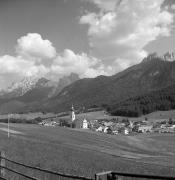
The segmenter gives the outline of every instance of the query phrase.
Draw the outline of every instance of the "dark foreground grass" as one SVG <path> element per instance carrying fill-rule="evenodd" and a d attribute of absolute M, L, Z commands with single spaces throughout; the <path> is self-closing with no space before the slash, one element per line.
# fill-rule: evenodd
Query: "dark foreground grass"
<path fill-rule="evenodd" d="M 142 136 L 138 137 L 112 136 L 96 133 L 86 132 L 57 127 L 42 127 L 35 125 L 16 125 L 11 128 L 24 134 L 22 135 L 17 135 L 13 134 L 8 140 L 6 132 L 0 131 L 0 149 L 5 151 L 8 158 L 26 164 L 42 168 L 46 168 L 55 171 L 84 176 L 93 177 L 95 173 L 109 170 L 126 172 L 137 173 L 142 173 L 164 175 L 175 175 L 175 169 L 167 166 L 174 166 L 174 144 L 170 141 L 174 141 L 172 134 L 169 143 L 168 152 L 165 146 L 167 142 L 161 140 L 160 136 L 146 137 Z M 28 174 L 36 176 L 42 179 L 54 180 L 60 178 L 28 169 L 20 168 L 15 165 L 8 163 L 9 166 L 17 169 Z M 9 174 L 13 179 L 25 179 L 15 175 Z M 6 125 L 0 125 L 2 128 Z"/>

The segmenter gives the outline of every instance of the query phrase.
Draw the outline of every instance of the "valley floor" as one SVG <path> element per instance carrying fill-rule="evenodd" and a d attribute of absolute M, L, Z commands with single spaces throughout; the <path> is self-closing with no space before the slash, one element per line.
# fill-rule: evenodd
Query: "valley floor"
<path fill-rule="evenodd" d="M 95 173 L 108 170 L 128 172 L 168 175 L 175 175 L 175 134 L 152 134 L 133 136 L 127 136 L 119 135 L 113 136 L 86 130 L 79 130 L 60 127 L 45 127 L 37 125 L 19 124 L 10 124 L 10 138 L 7 137 L 7 124 L 0 124 L 0 150 L 5 150 L 7 158 L 27 164 L 39 167 L 62 172 L 79 175 L 89 176 L 93 177 Z M 23 171 L 25 169 L 19 169 Z M 14 133 L 19 132 L 21 133 Z"/>

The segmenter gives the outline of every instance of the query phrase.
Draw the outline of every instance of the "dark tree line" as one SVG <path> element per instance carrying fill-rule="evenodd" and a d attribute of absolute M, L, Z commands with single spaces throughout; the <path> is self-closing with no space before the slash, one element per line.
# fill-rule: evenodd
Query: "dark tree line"
<path fill-rule="evenodd" d="M 108 106 L 107 109 L 107 110 L 110 114 L 118 116 L 137 117 L 156 111 L 160 110 L 163 111 L 174 109 L 175 109 L 175 87 L 173 86 L 174 87 L 163 89 L 165 90 L 154 91 L 144 95 L 134 97 L 113 105 Z"/>

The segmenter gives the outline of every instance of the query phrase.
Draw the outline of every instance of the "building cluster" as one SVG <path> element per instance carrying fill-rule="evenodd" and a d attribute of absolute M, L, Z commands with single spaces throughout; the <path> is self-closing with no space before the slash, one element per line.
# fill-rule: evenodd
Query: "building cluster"
<path fill-rule="evenodd" d="M 90 128 L 98 132 L 102 132 L 104 133 L 116 135 L 117 134 L 122 134 L 127 135 L 131 134 L 144 133 L 175 133 L 175 124 L 173 121 L 170 123 L 169 124 L 169 120 L 165 120 L 161 121 L 151 122 L 147 120 L 137 121 L 133 122 L 126 119 L 119 122 L 114 122 L 106 120 L 100 121 L 96 120 L 96 124 L 95 122 L 93 129 L 91 125 Z"/>
<path fill-rule="evenodd" d="M 143 120 L 137 121 L 133 121 L 126 118 L 120 119 L 114 119 L 110 120 L 106 119 L 90 120 L 88 120 L 84 117 L 83 119 L 78 119 L 76 118 L 73 106 L 72 106 L 71 110 L 71 114 L 70 121 L 68 122 L 64 120 L 64 121 L 58 120 L 60 121 L 54 121 L 53 119 L 49 121 L 43 121 L 39 123 L 40 125 L 49 126 L 61 126 L 75 128 L 88 129 L 93 131 L 100 132 L 113 135 L 122 134 L 126 135 L 140 133 L 175 133 L 175 121 L 174 121 L 170 118 L 169 120 L 165 120 L 167 119 L 157 121 L 157 120 L 148 121 L 147 117 Z"/>
<path fill-rule="evenodd" d="M 60 122 L 50 121 L 43 121 L 40 123 L 38 124 L 45 126 L 58 126 L 71 127 L 76 128 L 87 129 L 98 132 L 114 135 L 121 134 L 125 135 L 141 133 L 175 133 L 175 124 L 171 123 L 169 123 L 168 119 L 166 122 L 165 120 L 158 122 L 151 122 L 143 120 L 144 121 L 137 121 L 133 122 L 126 119 L 124 119 L 121 121 L 120 122 L 107 120 L 87 120 L 84 118 L 83 120 L 79 120 L 74 122 L 74 126 L 72 126 L 69 124 L 64 124 L 59 121 Z"/>
<path fill-rule="evenodd" d="M 59 126 L 61 124 L 55 121 L 47 121 L 45 120 L 43 121 L 37 124 L 40 124 L 38 125 L 49 126 Z"/>

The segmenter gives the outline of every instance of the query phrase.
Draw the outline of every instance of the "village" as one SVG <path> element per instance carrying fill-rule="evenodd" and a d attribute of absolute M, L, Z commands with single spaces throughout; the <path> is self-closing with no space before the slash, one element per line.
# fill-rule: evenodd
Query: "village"
<path fill-rule="evenodd" d="M 140 133 L 175 133 L 175 121 L 172 121 L 174 120 L 170 118 L 168 119 L 164 119 L 152 121 L 150 121 L 146 118 L 142 119 L 144 120 L 134 121 L 133 120 L 126 118 L 113 118 L 109 120 L 110 119 L 98 119 L 90 120 L 84 116 L 85 117 L 83 119 L 77 118 L 76 117 L 73 105 L 71 111 L 71 115 L 69 121 L 65 120 L 66 119 L 55 118 L 47 120 L 48 121 L 44 120 L 43 121 L 39 123 L 39 125 L 48 126 L 59 126 L 73 128 L 88 130 L 94 131 L 107 134 L 115 135 L 119 134 L 128 135 L 132 135 Z"/>

